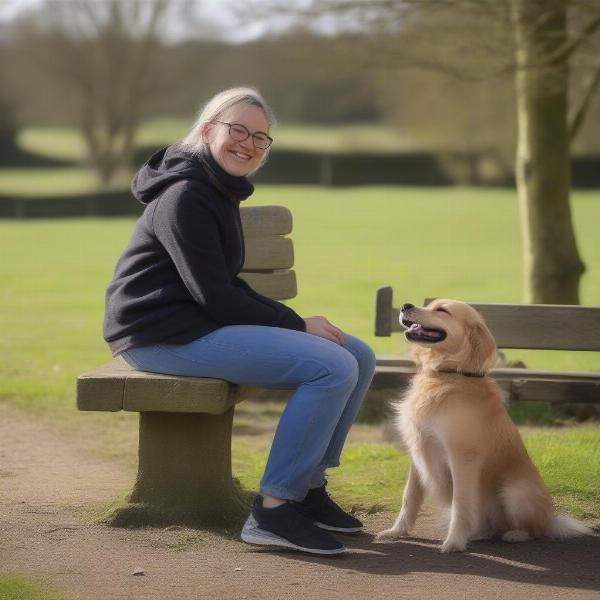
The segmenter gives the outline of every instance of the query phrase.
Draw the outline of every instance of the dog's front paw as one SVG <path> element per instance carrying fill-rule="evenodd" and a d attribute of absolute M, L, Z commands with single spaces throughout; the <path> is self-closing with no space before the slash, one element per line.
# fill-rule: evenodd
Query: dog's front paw
<path fill-rule="evenodd" d="M 402 526 L 395 526 L 389 529 L 382 531 L 377 534 L 375 538 L 376 540 L 391 539 L 398 539 L 404 537 L 408 535 L 408 530 L 405 526 L 401 525 Z"/>
<path fill-rule="evenodd" d="M 528 541 L 532 539 L 527 531 L 519 530 L 511 530 L 506 532 L 502 536 L 502 540 L 506 542 L 515 543 Z"/>
<path fill-rule="evenodd" d="M 444 542 L 441 547 L 441 553 L 464 552 L 466 549 L 467 544 L 466 541 L 447 538 Z"/>

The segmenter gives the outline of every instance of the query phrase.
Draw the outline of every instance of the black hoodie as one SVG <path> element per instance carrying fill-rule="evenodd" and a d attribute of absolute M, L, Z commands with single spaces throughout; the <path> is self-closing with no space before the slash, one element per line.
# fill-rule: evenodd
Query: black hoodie
<path fill-rule="evenodd" d="M 118 263 L 106 294 L 106 308 L 103 332 L 114 356 L 131 347 L 163 342 L 177 344 L 186 343 L 203 336 L 223 326 L 247 324 L 272 326 L 305 331 L 305 321 L 291 309 L 254 291 L 238 275 L 244 263 L 244 245 L 238 204 L 253 192 L 253 185 L 244 177 L 234 177 L 225 172 L 210 155 L 200 157 L 175 145 L 155 153 L 136 175 L 132 183 L 132 194 L 147 207 L 137 222 L 132 236 Z"/>

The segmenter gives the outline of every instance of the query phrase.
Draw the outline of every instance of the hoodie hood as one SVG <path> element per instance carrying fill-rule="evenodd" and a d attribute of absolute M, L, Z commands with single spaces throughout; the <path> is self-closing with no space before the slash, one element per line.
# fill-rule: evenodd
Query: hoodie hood
<path fill-rule="evenodd" d="M 156 152 L 140 169 L 132 181 L 131 190 L 135 198 L 143 204 L 147 205 L 158 197 L 165 189 L 182 180 L 194 181 L 204 186 L 210 186 L 231 200 L 238 202 L 244 200 L 254 192 L 254 185 L 245 177 L 233 176 L 223 170 L 210 153 L 198 155 L 176 144 L 164 148 Z"/>

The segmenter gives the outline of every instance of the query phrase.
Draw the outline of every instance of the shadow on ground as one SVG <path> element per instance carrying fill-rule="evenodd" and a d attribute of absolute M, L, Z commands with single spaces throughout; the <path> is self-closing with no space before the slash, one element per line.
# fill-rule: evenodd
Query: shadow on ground
<path fill-rule="evenodd" d="M 290 562 L 321 564 L 347 572 L 386 576 L 397 576 L 426 573 L 468 576 L 474 578 L 568 588 L 575 590 L 600 590 L 600 534 L 564 541 L 550 541 L 544 540 L 515 544 L 494 540 L 472 542 L 466 553 L 440 554 L 438 540 L 415 537 L 394 541 L 376 542 L 372 534 L 361 534 L 357 536 L 343 536 L 349 553 L 337 557 L 319 558 L 288 551 L 285 555 Z"/>

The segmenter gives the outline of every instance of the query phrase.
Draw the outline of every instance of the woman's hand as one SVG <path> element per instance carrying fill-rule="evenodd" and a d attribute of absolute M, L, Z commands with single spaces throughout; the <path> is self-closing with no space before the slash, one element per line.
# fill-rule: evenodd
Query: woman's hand
<path fill-rule="evenodd" d="M 333 325 L 323 316 L 306 317 L 304 320 L 306 324 L 306 332 L 329 340 L 342 346 L 344 345 L 344 339 L 343 332 L 338 328 Z"/>

